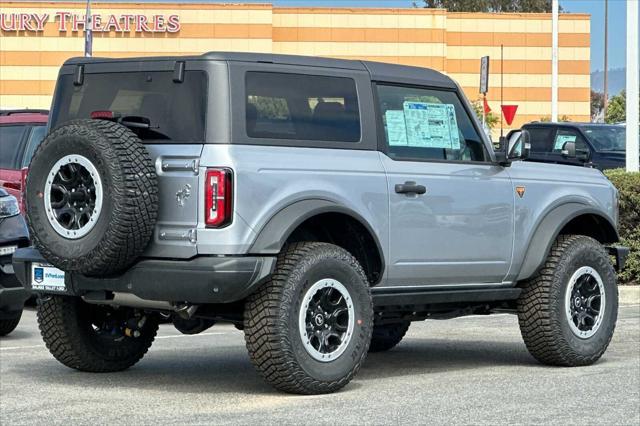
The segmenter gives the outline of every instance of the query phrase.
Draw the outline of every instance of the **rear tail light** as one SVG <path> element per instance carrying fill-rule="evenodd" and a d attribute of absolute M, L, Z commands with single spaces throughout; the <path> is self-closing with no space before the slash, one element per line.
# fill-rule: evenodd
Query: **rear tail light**
<path fill-rule="evenodd" d="M 21 169 L 21 177 L 20 200 L 19 198 L 21 212 L 26 214 L 26 182 L 28 171 L 28 167 L 27 169 L 26 167 Z"/>
<path fill-rule="evenodd" d="M 232 217 L 232 202 L 233 198 L 232 187 L 232 171 L 229 169 L 217 169 L 207 169 L 206 173 L 205 192 L 205 223 L 207 227 L 222 227 L 231 223 Z"/>
<path fill-rule="evenodd" d="M 95 110 L 97 111 L 92 111 L 90 114 L 90 118 L 93 119 L 106 119 L 108 120 L 113 119 L 117 117 L 117 114 L 112 111 L 108 110 Z"/>

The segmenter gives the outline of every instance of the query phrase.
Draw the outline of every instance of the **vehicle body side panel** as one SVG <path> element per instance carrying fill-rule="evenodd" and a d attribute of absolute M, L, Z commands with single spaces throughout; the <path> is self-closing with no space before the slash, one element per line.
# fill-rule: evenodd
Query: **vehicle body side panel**
<path fill-rule="evenodd" d="M 375 232 L 382 248 L 388 247 L 388 216 L 387 183 L 377 152 L 307 148 L 209 144 L 204 146 L 200 166 L 214 166 L 229 167 L 234 170 L 234 223 L 225 229 L 206 229 L 203 224 L 203 211 L 200 215 L 198 235 L 198 250 L 200 254 L 243 254 L 247 252 L 267 225 L 278 213 L 295 204 L 307 200 L 321 200 L 336 207 L 333 211 L 342 212 L 351 211 Z M 274 252 L 276 243 L 272 241 L 255 248 L 259 252 Z M 290 226 L 285 226 L 281 231 L 278 241 L 286 234 Z M 328 211 L 324 208 L 317 213 Z"/>
<path fill-rule="evenodd" d="M 514 187 L 524 187 L 523 197 L 515 196 L 515 231 L 513 264 L 507 280 L 525 279 L 532 274 L 540 265 L 531 266 L 533 259 L 545 259 L 547 247 L 541 252 L 542 247 L 538 242 L 530 247 L 538 231 L 542 232 L 550 246 L 562 227 L 572 218 L 577 216 L 579 212 L 590 213 L 597 213 L 615 226 L 616 189 L 599 170 L 572 166 L 519 161 L 513 163 L 509 171 Z M 523 266 L 529 250 L 537 251 L 528 256 L 526 268 Z M 553 212 L 547 221 L 544 219 Z"/>

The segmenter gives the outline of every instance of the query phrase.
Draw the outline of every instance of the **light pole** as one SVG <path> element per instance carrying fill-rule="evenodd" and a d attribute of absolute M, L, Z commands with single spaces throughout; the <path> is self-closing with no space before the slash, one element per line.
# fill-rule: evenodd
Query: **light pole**
<path fill-rule="evenodd" d="M 605 0 L 604 27 L 604 87 L 603 96 L 604 100 L 603 105 L 603 122 L 606 115 L 608 103 L 608 0 Z"/>
<path fill-rule="evenodd" d="M 639 10 L 638 1 L 629 0 L 627 3 L 627 29 L 626 72 L 626 169 L 630 172 L 639 172 L 639 80 L 640 76 L 639 71 L 639 36 L 638 31 Z"/>
<path fill-rule="evenodd" d="M 559 9 L 559 0 L 553 0 L 552 5 L 552 82 L 551 105 L 551 122 L 558 122 L 558 31 Z"/>
<path fill-rule="evenodd" d="M 84 57 L 92 57 L 92 43 L 93 39 L 92 34 L 92 22 L 91 5 L 91 1 L 87 0 L 86 7 L 85 20 L 85 24 Z"/>

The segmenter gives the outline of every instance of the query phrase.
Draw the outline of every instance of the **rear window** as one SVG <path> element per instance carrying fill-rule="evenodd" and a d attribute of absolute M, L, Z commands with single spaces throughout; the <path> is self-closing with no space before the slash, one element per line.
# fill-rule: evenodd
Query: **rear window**
<path fill-rule="evenodd" d="M 109 110 L 124 116 L 144 117 L 150 121 L 150 130 L 141 135 L 142 139 L 163 140 L 174 142 L 203 142 L 205 137 L 206 83 L 206 74 L 201 71 L 186 71 L 183 83 L 173 83 L 173 72 L 144 72 L 85 74 L 83 84 L 79 86 L 73 85 L 73 75 L 64 75 L 60 77 L 57 89 L 58 97 L 54 106 L 51 121 L 53 127 L 75 118 L 90 118 L 91 112 Z"/>
<path fill-rule="evenodd" d="M 246 133 L 251 138 L 287 139 L 346 142 L 358 142 L 360 138 L 360 125 L 358 101 L 355 81 L 349 78 L 266 72 L 247 72 L 246 77 Z"/>
<path fill-rule="evenodd" d="M 17 159 L 22 139 L 27 128 L 23 125 L 18 125 L 14 126 L 0 126 L 0 168 L 7 169 L 17 169 Z"/>
<path fill-rule="evenodd" d="M 28 167 L 36 149 L 45 137 L 46 131 L 46 126 L 42 125 L 32 127 L 31 132 L 28 139 L 22 162 L 22 167 Z"/>

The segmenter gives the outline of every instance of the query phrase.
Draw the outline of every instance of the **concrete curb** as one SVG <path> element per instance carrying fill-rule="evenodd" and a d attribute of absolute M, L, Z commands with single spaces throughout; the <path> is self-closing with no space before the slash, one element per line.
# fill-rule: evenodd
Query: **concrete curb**
<path fill-rule="evenodd" d="M 626 285 L 618 286 L 619 296 L 619 305 L 635 305 L 640 304 L 640 285 L 630 286 Z"/>

